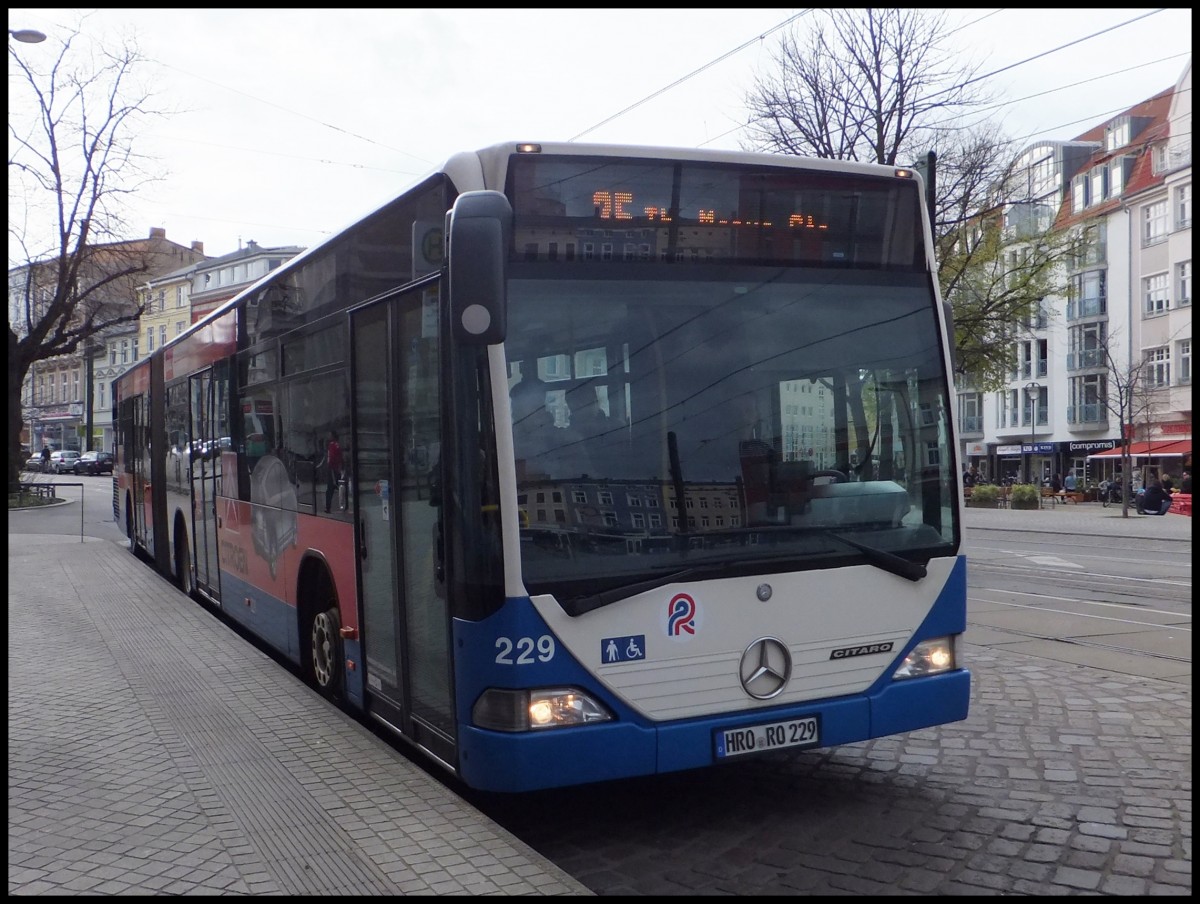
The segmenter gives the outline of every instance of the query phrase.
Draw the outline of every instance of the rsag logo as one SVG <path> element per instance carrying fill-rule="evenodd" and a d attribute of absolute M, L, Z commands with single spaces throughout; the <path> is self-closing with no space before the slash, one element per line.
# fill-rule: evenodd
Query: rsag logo
<path fill-rule="evenodd" d="M 675 637 L 694 636 L 696 632 L 697 607 L 693 598 L 688 593 L 679 593 L 671 598 L 667 608 L 667 637 Z"/>

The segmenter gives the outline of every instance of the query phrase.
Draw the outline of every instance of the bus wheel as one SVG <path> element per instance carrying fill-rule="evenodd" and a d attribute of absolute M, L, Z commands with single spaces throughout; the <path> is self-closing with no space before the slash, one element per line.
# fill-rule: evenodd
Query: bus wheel
<path fill-rule="evenodd" d="M 314 615 L 311 632 L 311 667 L 313 680 L 321 693 L 336 700 L 341 694 L 343 676 L 342 669 L 343 659 L 339 616 L 336 608 L 332 607 Z"/>
<path fill-rule="evenodd" d="M 191 596 L 193 587 L 190 565 L 190 558 L 187 539 L 182 530 L 178 530 L 176 536 L 176 572 L 178 576 L 178 584 L 181 591 L 187 596 Z"/>

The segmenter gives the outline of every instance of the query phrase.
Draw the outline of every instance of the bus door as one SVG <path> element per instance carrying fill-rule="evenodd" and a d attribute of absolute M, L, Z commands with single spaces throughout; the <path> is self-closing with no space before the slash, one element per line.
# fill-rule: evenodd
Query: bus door
<path fill-rule="evenodd" d="M 373 715 L 449 764 L 455 764 L 455 725 L 451 681 L 448 609 L 435 581 L 435 545 L 440 508 L 433 505 L 431 476 L 438 465 L 442 431 L 439 388 L 437 286 L 426 284 L 352 313 L 353 441 L 360 589 L 363 610 L 360 621 L 366 668 L 367 706 Z"/>
<path fill-rule="evenodd" d="M 196 569 L 196 586 L 215 601 L 220 601 L 220 584 L 218 564 L 216 493 L 219 487 L 221 458 L 219 448 L 216 385 L 212 370 L 207 370 L 190 377 L 191 414 L 189 459 Z"/>

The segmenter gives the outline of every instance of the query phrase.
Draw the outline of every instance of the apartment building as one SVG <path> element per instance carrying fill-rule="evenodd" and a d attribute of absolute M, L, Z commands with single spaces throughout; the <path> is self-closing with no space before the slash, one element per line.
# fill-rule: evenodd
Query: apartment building
<path fill-rule="evenodd" d="M 1069 264 L 1067 297 L 1046 297 L 1038 314 L 1016 331 L 1016 362 L 1003 389 L 985 393 L 963 385 L 958 392 L 962 463 L 977 467 L 990 481 L 1040 479 L 1071 472 L 1092 483 L 1115 476 L 1119 464 L 1121 428 L 1114 402 L 1135 367 L 1140 364 L 1134 422 L 1130 427 L 1136 463 L 1176 475 L 1191 456 L 1191 68 L 1190 59 L 1175 86 L 1097 125 L 1070 142 L 1040 142 L 1028 148 L 1020 161 L 1030 200 L 1005 215 L 1042 230 L 1049 225 L 1086 232 L 1091 240 L 1086 254 Z"/>
<path fill-rule="evenodd" d="M 22 440 L 36 450 L 45 445 L 65 449 L 111 448 L 113 441 L 111 422 L 111 382 L 139 357 L 137 338 L 132 324 L 116 327 L 81 344 L 78 352 L 34 363 L 21 388 L 23 424 Z M 91 273 L 102 274 L 106 267 L 128 267 L 133 263 L 141 264 L 152 277 L 204 260 L 203 245 L 196 241 L 187 246 L 168 240 L 165 228 L 153 227 L 146 238 L 97 245 L 92 249 L 80 282 L 87 282 Z M 36 321 L 52 297 L 58 277 L 58 259 L 48 259 L 8 270 L 10 323 L 19 337 L 26 335 L 30 315 Z M 87 307 L 99 312 L 101 321 L 131 307 L 137 291 L 134 276 L 112 282 L 88 299 Z"/>
<path fill-rule="evenodd" d="M 264 247 L 251 240 L 234 252 L 207 260 L 190 274 L 191 322 L 197 321 L 258 280 L 306 249 L 299 246 Z"/>

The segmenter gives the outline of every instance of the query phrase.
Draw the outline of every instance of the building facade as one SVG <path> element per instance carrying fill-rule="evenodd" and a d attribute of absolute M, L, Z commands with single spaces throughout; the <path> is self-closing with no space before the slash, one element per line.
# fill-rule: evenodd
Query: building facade
<path fill-rule="evenodd" d="M 110 382 L 138 358 L 137 340 L 130 321 L 80 343 L 77 352 L 34 362 L 20 390 L 23 418 L 22 442 L 36 452 L 44 445 L 65 449 L 112 448 Z M 147 238 L 98 245 L 90 249 L 80 283 L 99 278 L 107 268 L 144 268 L 140 278 L 157 276 L 204 259 L 202 243 L 194 242 L 188 247 L 167 239 L 165 229 L 154 227 Z M 58 276 L 57 258 L 33 263 L 9 270 L 9 301 L 10 323 L 19 338 L 28 334 L 29 323 L 39 321 L 52 299 Z M 137 280 L 133 275 L 110 282 L 79 305 L 75 315 L 78 321 L 90 314 L 102 323 L 125 311 L 133 312 Z"/>
<path fill-rule="evenodd" d="M 1088 130 L 1071 142 L 1045 142 L 1029 147 L 1021 160 L 1029 201 L 1011 214 L 1037 230 L 1051 226 L 1087 234 L 1087 251 L 1067 266 L 1067 296 L 1043 298 L 1040 312 L 1016 332 L 1015 363 L 1006 386 L 992 393 L 961 386 L 958 395 L 962 461 L 993 481 L 1040 481 L 1073 472 L 1079 481 L 1092 484 L 1117 476 L 1121 438 L 1120 396 L 1133 394 L 1124 406 L 1138 465 L 1177 475 L 1191 456 L 1191 69 L 1190 60 L 1175 86 Z"/>

